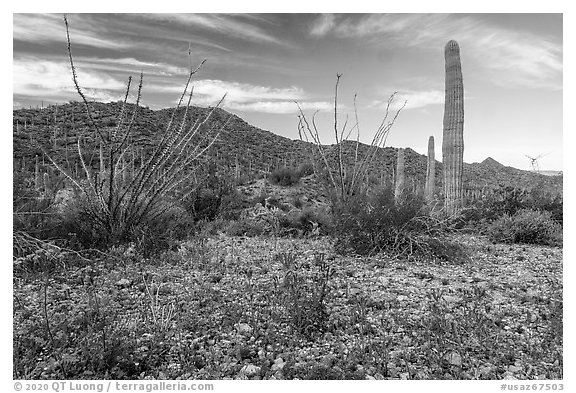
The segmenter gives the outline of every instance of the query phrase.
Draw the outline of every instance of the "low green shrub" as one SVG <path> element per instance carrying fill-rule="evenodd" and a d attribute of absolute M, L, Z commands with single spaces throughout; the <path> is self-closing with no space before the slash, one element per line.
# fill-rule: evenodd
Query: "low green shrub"
<path fill-rule="evenodd" d="M 283 186 L 291 186 L 297 184 L 299 181 L 301 176 L 299 171 L 295 169 L 286 167 L 282 167 L 275 170 L 269 175 L 269 179 L 272 184 Z"/>
<path fill-rule="evenodd" d="M 313 163 L 309 161 L 303 163 L 298 166 L 297 172 L 300 177 L 303 177 L 311 175 L 315 172 Z"/>
<path fill-rule="evenodd" d="M 298 212 L 286 214 L 279 217 L 279 224 L 281 231 L 288 234 L 305 235 L 315 234 L 317 235 L 330 233 L 332 229 L 332 220 L 330 216 L 323 211 L 311 208 L 305 208 Z"/>
<path fill-rule="evenodd" d="M 244 236 L 253 237 L 262 235 L 266 233 L 266 228 L 260 223 L 256 221 L 245 218 L 243 218 L 235 221 L 231 221 L 225 230 L 225 233 L 231 236 Z"/>
<path fill-rule="evenodd" d="M 294 253 L 288 252 L 281 252 L 274 257 L 281 263 L 283 270 L 283 277 L 274 279 L 276 298 L 284 307 L 292 327 L 299 333 L 307 337 L 311 337 L 327 328 L 329 313 L 327 305 L 331 292 L 330 281 L 336 271 L 330 264 L 325 254 L 315 253 L 311 262 L 303 261 Z"/>
<path fill-rule="evenodd" d="M 465 208 L 461 213 L 460 222 L 460 227 L 473 227 L 477 229 L 485 230 L 490 223 L 505 215 L 512 216 L 518 212 L 527 209 L 545 212 L 549 212 L 553 220 L 561 225 L 563 224 L 563 199 L 562 195 L 548 193 L 543 190 L 544 187 L 535 187 L 529 190 L 517 188 L 509 186 L 500 185 L 500 186 L 481 198 L 467 200 Z"/>
<path fill-rule="evenodd" d="M 562 227 L 552 219 L 552 213 L 523 209 L 512 215 L 505 215 L 494 221 L 488 229 L 488 237 L 492 242 L 537 244 L 542 245 L 557 246 L 562 244 Z"/>
<path fill-rule="evenodd" d="M 449 229 L 446 223 L 436 219 L 427 212 L 422 196 L 407 193 L 396 203 L 392 188 L 386 188 L 370 196 L 358 196 L 345 205 L 340 204 L 333 207 L 334 213 L 334 235 L 338 239 L 336 248 L 341 254 L 352 253 L 363 255 L 371 255 L 383 253 L 395 258 L 417 259 L 424 258 L 453 262 L 461 262 L 466 254 L 465 249 L 448 238 Z"/>

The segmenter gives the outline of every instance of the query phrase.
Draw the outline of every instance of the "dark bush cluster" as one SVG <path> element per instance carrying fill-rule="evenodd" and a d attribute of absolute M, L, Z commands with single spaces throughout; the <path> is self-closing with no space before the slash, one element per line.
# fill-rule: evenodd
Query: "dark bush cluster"
<path fill-rule="evenodd" d="M 332 218 L 326 213 L 322 211 L 309 208 L 304 208 L 304 209 L 293 214 L 281 215 L 279 222 L 281 233 L 292 235 L 327 234 L 331 232 L 332 228 Z"/>
<path fill-rule="evenodd" d="M 294 185 L 298 183 L 301 177 L 300 172 L 296 169 L 291 168 L 287 167 L 282 167 L 275 170 L 269 175 L 269 179 L 272 184 L 283 186 L 290 186 Z"/>
<path fill-rule="evenodd" d="M 309 161 L 307 161 L 299 165 L 297 171 L 300 177 L 303 177 L 311 175 L 315 172 L 313 163 Z"/>
<path fill-rule="evenodd" d="M 506 215 L 512 216 L 521 210 L 527 210 L 525 209 L 550 213 L 551 219 L 562 226 L 563 222 L 563 199 L 561 194 L 548 194 L 540 187 L 536 187 L 530 190 L 526 190 L 509 186 L 505 186 L 501 185 L 490 194 L 484 196 L 480 199 L 467 201 L 466 207 L 462 213 L 461 222 L 464 225 L 474 225 L 477 229 L 479 222 L 483 228 L 490 223 Z"/>
<path fill-rule="evenodd" d="M 361 255 L 372 255 L 384 252 L 392 257 L 409 259 L 428 258 L 450 262 L 461 262 L 466 256 L 465 250 L 459 245 L 451 241 L 448 237 L 448 225 L 428 214 L 422 197 L 418 195 L 407 194 L 396 203 L 392 189 L 386 188 L 372 196 L 359 196 L 347 203 L 334 206 L 334 233 L 337 239 L 336 248 L 342 253 L 355 253 Z"/>
<path fill-rule="evenodd" d="M 504 215 L 493 222 L 488 229 L 488 236 L 493 242 L 534 244 L 553 246 L 557 246 L 562 245 L 562 229 L 561 225 L 554 221 L 550 212 L 543 212 L 534 210 L 524 209 L 517 212 L 513 215 Z"/>

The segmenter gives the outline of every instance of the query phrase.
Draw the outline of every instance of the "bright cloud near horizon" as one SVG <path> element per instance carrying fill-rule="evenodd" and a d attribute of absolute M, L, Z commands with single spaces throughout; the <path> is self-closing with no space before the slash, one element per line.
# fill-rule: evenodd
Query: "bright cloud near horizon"
<path fill-rule="evenodd" d="M 144 74 L 142 104 L 154 109 L 174 106 L 179 99 L 189 68 L 207 60 L 195 77 L 193 105 L 215 105 L 225 93 L 224 108 L 258 127 L 292 139 L 298 138 L 298 104 L 309 117 L 316 112 L 323 143 L 333 143 L 333 112 L 336 75 L 341 73 L 338 100 L 342 123 L 347 116 L 352 120 L 355 94 L 362 140 L 368 143 L 383 117 L 389 97 L 396 92 L 391 110 L 395 110 L 405 103 L 386 145 L 411 148 L 425 155 L 429 135 L 436 137 L 436 157 L 441 157 L 444 86 L 444 44 L 451 39 L 459 41 L 465 91 L 464 162 L 479 162 L 490 156 L 503 164 L 530 170 L 530 161 L 526 156 L 542 156 L 539 161 L 540 169 L 562 170 L 563 19 L 561 14 L 69 14 L 68 18 L 73 52 L 80 83 L 91 100 L 116 101 L 123 97 L 128 76 Z M 79 99 L 72 83 L 66 45 L 66 32 L 61 14 L 13 14 L 13 108 L 62 103 Z"/>

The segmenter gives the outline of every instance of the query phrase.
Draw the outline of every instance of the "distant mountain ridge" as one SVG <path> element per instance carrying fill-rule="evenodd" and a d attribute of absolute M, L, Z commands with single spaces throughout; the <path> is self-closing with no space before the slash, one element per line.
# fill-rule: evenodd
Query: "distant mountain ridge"
<path fill-rule="evenodd" d="M 210 152 L 221 170 L 233 170 L 247 172 L 266 172 L 283 165 L 296 166 L 308 160 L 314 147 L 309 143 L 284 137 L 251 125 L 239 117 L 222 109 L 216 109 L 209 124 L 218 127 L 228 122 Z M 73 102 L 41 109 L 18 109 L 13 111 L 13 156 L 20 166 L 32 166 L 35 155 L 42 153 L 30 143 L 30 137 L 34 138 L 50 152 L 61 159 L 75 154 L 77 137 L 82 134 L 84 145 L 96 155 L 98 147 L 82 103 Z M 497 187 L 501 185 L 525 188 L 540 187 L 554 193 L 562 193 L 563 176 L 550 176 L 505 166 L 489 157 L 480 163 L 464 164 L 464 188 L 473 190 Z M 139 114 L 133 126 L 132 141 L 146 152 L 150 151 L 161 136 L 172 114 L 173 109 L 152 110 L 140 106 Z M 391 182 L 394 176 L 397 148 L 385 147 L 379 150 L 370 170 L 372 175 Z M 415 184 L 424 184 L 426 170 L 426 157 L 407 147 L 405 154 L 407 178 Z M 91 103 L 94 120 L 103 128 L 116 127 L 116 118 L 121 108 L 121 102 L 107 103 Z M 349 163 L 353 162 L 356 144 L 347 140 L 343 146 L 344 160 Z M 209 108 L 191 107 L 189 116 L 192 121 L 208 114 Z M 442 184 L 442 162 L 436 162 L 436 183 L 439 188 Z M 329 154 L 335 154 L 335 146 L 323 146 Z M 370 147 L 360 143 L 360 157 Z M 184 115 L 184 108 L 179 108 L 176 118 Z M 135 109 L 131 104 L 129 111 Z"/>

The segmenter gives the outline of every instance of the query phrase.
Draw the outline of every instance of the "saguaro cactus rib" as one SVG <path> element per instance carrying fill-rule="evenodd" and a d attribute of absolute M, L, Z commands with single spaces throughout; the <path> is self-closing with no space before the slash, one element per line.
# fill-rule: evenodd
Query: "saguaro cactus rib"
<path fill-rule="evenodd" d="M 445 45 L 445 106 L 443 126 L 443 145 L 442 143 L 445 207 L 447 214 L 454 214 L 461 205 L 462 190 L 463 152 L 464 148 L 463 135 L 464 113 L 464 93 L 463 82 L 460 58 L 460 51 L 457 41 L 451 40 Z"/>

